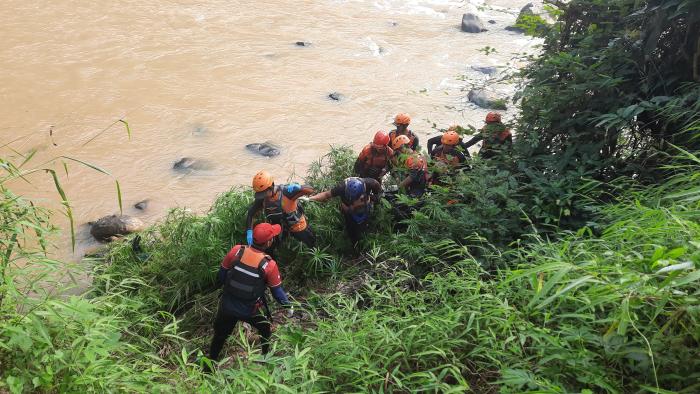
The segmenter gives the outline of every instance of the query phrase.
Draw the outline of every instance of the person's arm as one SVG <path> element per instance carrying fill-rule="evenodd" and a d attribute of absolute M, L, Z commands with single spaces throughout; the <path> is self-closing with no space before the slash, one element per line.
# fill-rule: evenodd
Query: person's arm
<path fill-rule="evenodd" d="M 380 183 L 376 180 L 372 178 L 362 178 L 368 190 L 371 194 L 372 194 L 374 202 L 378 200 L 382 192 L 382 188 Z"/>
<path fill-rule="evenodd" d="M 311 186 L 307 185 L 300 185 L 295 183 L 288 185 L 283 189 L 283 193 L 285 197 L 291 200 L 295 200 L 303 196 L 307 196 L 313 194 L 315 190 Z"/>
<path fill-rule="evenodd" d="M 256 199 L 250 207 L 247 214 L 246 223 L 246 239 L 249 245 L 251 245 L 253 240 L 253 234 L 252 230 L 253 220 L 254 216 L 262 209 L 263 205 L 263 199 Z"/>
<path fill-rule="evenodd" d="M 414 139 L 413 143 L 411 147 L 414 151 L 418 152 L 419 142 L 419 137 L 414 133 L 413 132 Z"/>
<path fill-rule="evenodd" d="M 222 261 L 220 267 L 218 274 L 218 283 L 221 287 L 225 282 L 228 270 L 232 268 L 234 259 L 239 252 L 241 245 L 235 245 L 227 254 Z"/>
<path fill-rule="evenodd" d="M 432 158 L 432 153 L 436 146 L 440 145 L 442 136 L 437 136 L 430 138 L 427 142 L 427 147 L 428 153 Z"/>
<path fill-rule="evenodd" d="M 355 164 L 354 165 L 354 173 L 360 175 L 364 169 L 366 158 L 368 154 L 368 149 L 366 146 L 361 152 L 356 160 Z"/>
<path fill-rule="evenodd" d="M 309 200 L 319 202 L 323 202 L 333 197 L 341 196 L 345 191 L 345 187 L 343 183 L 341 183 L 332 188 L 330 191 L 325 191 L 309 197 Z"/>
<path fill-rule="evenodd" d="M 282 306 L 286 306 L 290 305 L 289 300 L 282 286 L 281 276 L 276 262 L 273 260 L 269 260 L 266 264 L 264 268 L 264 277 L 266 284 L 270 289 L 271 292 L 276 301 Z"/>
<path fill-rule="evenodd" d="M 480 135 L 477 135 L 473 137 L 468 141 L 464 144 L 465 149 L 467 149 L 483 139 L 484 138 Z"/>
<path fill-rule="evenodd" d="M 413 177 L 410 175 L 408 175 L 399 185 L 399 189 L 405 190 L 413 181 Z"/>

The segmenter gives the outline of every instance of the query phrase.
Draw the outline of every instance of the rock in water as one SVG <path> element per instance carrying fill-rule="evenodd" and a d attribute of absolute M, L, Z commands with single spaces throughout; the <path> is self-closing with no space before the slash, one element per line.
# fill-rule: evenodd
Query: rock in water
<path fill-rule="evenodd" d="M 203 160 L 195 159 L 188 157 L 184 157 L 174 163 L 173 168 L 174 170 L 181 171 L 186 172 L 184 171 L 207 170 L 211 168 L 211 164 Z"/>
<path fill-rule="evenodd" d="M 149 201 L 150 200 L 147 199 L 143 200 L 134 204 L 134 208 L 138 209 L 139 210 L 144 210 L 148 207 Z"/>
<path fill-rule="evenodd" d="M 98 240 L 101 241 L 108 241 L 116 237 L 125 235 L 142 230 L 143 228 L 143 222 L 137 218 L 125 215 L 111 215 L 99 219 L 91 224 L 90 234 Z"/>
<path fill-rule="evenodd" d="M 494 20 L 488 20 L 488 23 L 491 24 L 495 24 L 498 23 Z"/>
<path fill-rule="evenodd" d="M 525 29 L 516 25 L 525 25 L 534 23 L 537 31 L 539 31 L 546 28 L 546 22 L 544 18 L 546 14 L 545 10 L 541 7 L 537 7 L 532 3 L 527 3 L 520 11 L 516 21 L 515 26 L 509 26 L 505 28 L 506 30 L 521 33 L 525 33 Z"/>
<path fill-rule="evenodd" d="M 267 157 L 272 157 L 276 156 L 280 154 L 280 149 L 276 146 L 272 144 L 266 142 L 264 143 L 254 143 L 246 145 L 246 149 L 254 153 Z"/>
<path fill-rule="evenodd" d="M 468 100 L 480 107 L 487 109 L 507 110 L 505 99 L 500 98 L 491 93 L 484 90 L 478 89 L 472 89 L 468 94 Z"/>
<path fill-rule="evenodd" d="M 298 41 L 294 43 L 296 44 L 294 45 L 302 47 L 307 47 L 311 46 L 311 42 L 303 41 Z"/>
<path fill-rule="evenodd" d="M 344 97 L 341 93 L 335 92 L 333 92 L 328 95 L 328 96 L 331 100 L 338 101 L 342 100 Z"/>
<path fill-rule="evenodd" d="M 461 26 L 461 30 L 465 32 L 474 33 L 478 33 L 483 32 L 488 30 L 485 28 L 483 23 L 480 18 L 476 15 L 471 13 L 463 14 Z"/>
<path fill-rule="evenodd" d="M 492 75 L 496 74 L 498 70 L 495 66 L 471 66 L 472 70 L 480 72 L 488 75 Z"/>

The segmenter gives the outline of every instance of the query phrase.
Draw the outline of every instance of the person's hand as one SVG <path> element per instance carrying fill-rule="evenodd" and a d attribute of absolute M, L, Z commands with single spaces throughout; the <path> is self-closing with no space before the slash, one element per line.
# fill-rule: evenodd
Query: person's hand
<path fill-rule="evenodd" d="M 298 198 L 299 201 L 306 202 L 310 201 L 309 197 L 307 196 L 303 196 Z"/>
<path fill-rule="evenodd" d="M 246 233 L 247 241 L 248 245 L 252 245 L 253 243 L 253 231 L 252 229 L 248 229 Z"/>
<path fill-rule="evenodd" d="M 301 186 L 297 183 L 291 183 L 287 185 L 287 193 L 295 193 L 301 190 Z"/>

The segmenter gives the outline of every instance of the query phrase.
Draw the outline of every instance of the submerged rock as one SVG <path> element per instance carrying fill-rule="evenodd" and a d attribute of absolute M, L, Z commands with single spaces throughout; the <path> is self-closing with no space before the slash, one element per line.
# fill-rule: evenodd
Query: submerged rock
<path fill-rule="evenodd" d="M 139 210 L 145 210 L 148 206 L 150 200 L 148 199 L 144 199 L 146 200 L 143 200 L 134 204 L 134 208 L 138 209 Z"/>
<path fill-rule="evenodd" d="M 126 215 L 111 215 L 98 219 L 97 221 L 89 223 L 91 225 L 90 234 L 96 239 L 100 241 L 110 241 L 117 237 L 122 236 L 142 230 L 144 226 L 143 222 L 137 218 Z"/>
<path fill-rule="evenodd" d="M 267 157 L 273 157 L 279 155 L 280 151 L 279 147 L 267 142 L 263 143 L 254 143 L 246 145 L 246 149 L 247 149 L 253 153 L 261 155 Z"/>
<path fill-rule="evenodd" d="M 173 164 L 173 169 L 177 171 L 183 171 L 206 170 L 211 167 L 208 162 L 201 160 L 188 157 L 184 157 L 179 160 Z"/>
<path fill-rule="evenodd" d="M 488 23 L 491 24 L 495 24 L 498 23 L 494 20 L 488 20 Z"/>
<path fill-rule="evenodd" d="M 474 33 L 478 33 L 483 32 L 488 30 L 484 26 L 483 21 L 476 15 L 471 13 L 463 14 L 461 26 L 461 30 L 465 32 Z"/>
<path fill-rule="evenodd" d="M 471 66 L 472 70 L 480 72 L 484 74 L 490 75 L 494 75 L 498 72 L 497 67 L 493 66 L 474 66 L 475 65 Z"/>
<path fill-rule="evenodd" d="M 336 92 L 331 92 L 333 93 L 328 94 L 328 98 L 335 101 L 341 101 L 344 97 L 345 96 L 340 93 Z"/>
<path fill-rule="evenodd" d="M 482 108 L 491 109 L 506 110 L 506 100 L 495 95 L 482 89 L 472 89 L 468 94 L 468 100 L 473 103 Z"/>
<path fill-rule="evenodd" d="M 296 44 L 294 45 L 302 47 L 307 47 L 311 46 L 311 42 L 303 41 L 298 41 L 294 43 Z"/>

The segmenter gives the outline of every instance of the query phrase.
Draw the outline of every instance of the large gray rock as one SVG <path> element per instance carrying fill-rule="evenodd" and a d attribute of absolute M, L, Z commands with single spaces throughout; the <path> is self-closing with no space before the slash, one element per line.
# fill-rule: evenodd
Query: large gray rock
<path fill-rule="evenodd" d="M 101 241 L 109 241 L 117 237 L 122 236 L 142 230 L 144 226 L 143 222 L 137 218 L 126 215 L 111 215 L 98 219 L 97 221 L 89 223 L 91 225 L 90 234 L 98 240 Z"/>
<path fill-rule="evenodd" d="M 465 32 L 474 33 L 478 33 L 483 32 L 488 30 L 484 28 L 484 24 L 480 18 L 476 15 L 471 13 L 467 13 L 463 15 L 461 26 L 461 30 Z"/>
<path fill-rule="evenodd" d="M 482 89 L 472 89 L 468 94 L 468 100 L 473 103 L 482 108 L 491 109 L 506 110 L 506 100 L 497 96 L 494 93 L 488 92 Z"/>
<path fill-rule="evenodd" d="M 472 70 L 480 72 L 484 74 L 491 75 L 496 75 L 498 71 L 497 67 L 493 66 L 477 66 L 471 65 Z"/>
<path fill-rule="evenodd" d="M 247 149 L 253 153 L 258 154 L 262 156 L 269 157 L 273 157 L 279 155 L 280 151 L 279 147 L 268 142 L 262 143 L 254 143 L 246 145 L 246 149 Z"/>
<path fill-rule="evenodd" d="M 537 23 L 537 30 L 545 27 L 544 23 L 547 17 L 547 15 L 543 7 L 539 6 L 534 6 L 536 5 L 532 3 L 528 3 L 521 9 L 515 23 L 515 26 L 509 26 L 504 29 L 520 33 L 524 33 L 525 31 L 522 27 L 516 26 L 519 24 L 527 23 L 528 19 L 535 17 L 539 17 L 542 23 Z"/>

